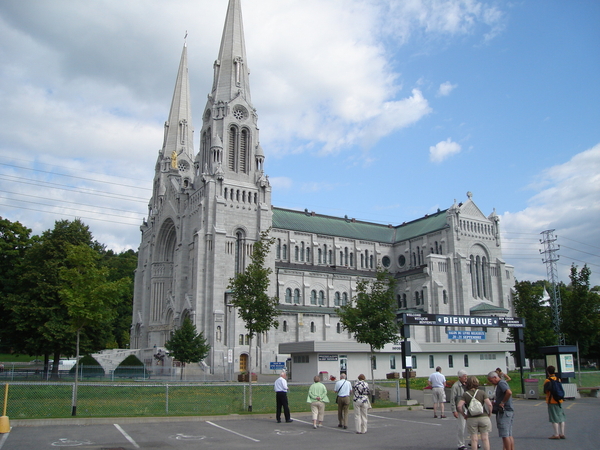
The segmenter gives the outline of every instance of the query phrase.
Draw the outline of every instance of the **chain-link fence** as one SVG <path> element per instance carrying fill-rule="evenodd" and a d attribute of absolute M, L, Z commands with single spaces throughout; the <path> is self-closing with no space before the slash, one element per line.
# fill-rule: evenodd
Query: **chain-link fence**
<path fill-rule="evenodd" d="M 248 411 L 250 400 L 248 383 L 156 383 L 139 381 L 141 382 L 79 382 L 77 389 L 77 417 L 173 416 L 237 414 Z M 30 419 L 71 417 L 72 401 L 75 388 L 75 382 L 31 382 L 15 381 L 9 383 L 9 389 L 7 407 L 7 415 L 12 419 Z M 252 412 L 263 413 L 272 413 L 275 409 L 275 396 L 272 383 L 262 384 L 252 383 Z M 310 412 L 310 405 L 306 402 L 309 384 L 295 384 L 289 383 L 288 397 L 290 408 L 293 412 Z M 393 401 L 394 391 L 398 391 L 398 383 L 381 383 L 390 386 L 383 389 L 391 394 L 378 401 L 378 406 L 394 406 L 398 403 Z M 326 406 L 327 410 L 336 410 L 334 383 L 325 383 L 329 391 L 330 403 Z M 4 393 L 4 383 L 0 383 L 0 387 Z"/>

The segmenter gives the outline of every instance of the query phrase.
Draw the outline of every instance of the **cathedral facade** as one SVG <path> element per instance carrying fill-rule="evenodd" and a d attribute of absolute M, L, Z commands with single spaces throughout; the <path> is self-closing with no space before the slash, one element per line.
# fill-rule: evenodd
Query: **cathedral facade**
<path fill-rule="evenodd" d="M 386 225 L 275 207 L 271 203 L 271 187 L 264 169 L 265 156 L 260 144 L 257 112 L 252 105 L 240 0 L 230 0 L 218 56 L 213 66 L 214 78 L 202 116 L 198 153 L 194 151 L 194 134 L 189 86 L 186 45 L 183 49 L 171 107 L 164 129 L 164 141 L 158 155 L 147 220 L 141 225 L 141 242 L 136 273 L 130 348 L 140 350 L 142 358 L 149 361 L 188 316 L 211 345 L 211 353 L 202 366 L 211 374 L 228 374 L 247 370 L 249 344 L 244 325 L 229 302 L 228 281 L 244 269 L 261 232 L 270 229 L 275 242 L 266 263 L 273 269 L 269 295 L 279 297 L 279 327 L 257 337 L 252 347 L 253 371 L 269 372 L 269 362 L 286 360 L 290 354 L 279 353 L 279 344 L 329 341 L 333 346 L 354 343 L 353 337 L 342 327 L 334 309 L 353 300 L 358 278 L 373 277 L 378 266 L 386 267 L 397 279 L 396 295 L 398 312 L 463 315 L 511 315 L 511 289 L 514 285 L 513 268 L 503 261 L 498 215 L 481 213 L 469 192 L 463 202 L 454 201 L 447 209 L 397 225 Z M 488 329 L 485 343 L 450 338 L 453 328 L 423 327 L 412 329 L 413 351 L 450 354 L 452 346 L 462 352 L 489 354 L 506 350 L 507 330 Z"/>

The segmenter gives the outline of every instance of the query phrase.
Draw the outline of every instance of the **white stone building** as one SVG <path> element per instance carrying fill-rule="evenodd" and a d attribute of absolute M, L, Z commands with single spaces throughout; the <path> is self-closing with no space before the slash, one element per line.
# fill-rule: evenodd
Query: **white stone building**
<path fill-rule="evenodd" d="M 398 312 L 418 311 L 436 314 L 481 315 L 511 315 L 511 289 L 514 285 L 513 268 L 503 261 L 497 214 L 482 214 L 469 193 L 466 200 L 432 214 L 399 225 L 385 225 L 274 207 L 271 203 L 271 187 L 264 171 L 264 153 L 260 144 L 257 112 L 252 105 L 240 0 L 230 0 L 218 56 L 213 66 L 214 78 L 202 116 L 198 153 L 194 153 L 192 111 L 190 104 L 187 49 L 184 45 L 169 116 L 165 124 L 164 141 L 156 163 L 153 190 L 147 221 L 141 226 L 142 235 L 136 276 L 130 347 L 140 349 L 142 359 L 149 361 L 187 315 L 212 345 L 205 369 L 212 374 L 227 374 L 247 370 L 248 345 L 244 326 L 226 300 L 229 280 L 249 262 L 252 246 L 263 230 L 271 229 L 276 242 L 267 262 L 273 270 L 270 294 L 280 298 L 280 327 L 257 338 L 254 371 L 269 372 L 269 361 L 284 361 L 290 356 L 279 352 L 278 344 L 308 341 L 353 342 L 352 336 L 342 329 L 334 308 L 350 301 L 355 293 L 357 277 L 372 277 L 378 264 L 387 268 L 397 279 Z M 449 341 L 443 327 L 413 327 L 414 348 L 454 344 L 458 347 L 474 346 L 475 341 Z M 508 350 L 506 329 L 488 329 L 486 343 L 501 344 Z M 490 370 L 507 362 L 492 362 Z"/>

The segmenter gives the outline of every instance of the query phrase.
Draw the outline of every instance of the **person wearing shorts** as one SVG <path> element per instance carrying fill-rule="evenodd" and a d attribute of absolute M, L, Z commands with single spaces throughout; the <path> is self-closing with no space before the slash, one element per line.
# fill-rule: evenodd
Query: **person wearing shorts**
<path fill-rule="evenodd" d="M 512 392 L 507 382 L 501 379 L 495 371 L 488 373 L 488 381 L 496 386 L 495 398 L 493 406 L 493 411 L 496 415 L 496 423 L 499 435 L 503 442 L 503 450 L 514 450 L 514 441 L 512 429 L 514 418 L 514 410 L 512 404 Z"/>
<path fill-rule="evenodd" d="M 435 373 L 431 374 L 428 380 L 428 385 L 432 387 L 432 396 L 433 402 L 434 418 L 437 418 L 437 410 L 436 406 L 440 407 L 441 414 L 440 418 L 447 418 L 444 414 L 444 404 L 446 400 L 445 393 L 446 378 L 441 372 L 441 367 L 437 365 Z"/>
<path fill-rule="evenodd" d="M 484 450 L 490 450 L 489 434 L 492 430 L 492 426 L 490 418 L 492 409 L 492 404 L 486 392 L 478 389 L 479 385 L 478 379 L 474 376 L 469 376 L 467 380 L 466 390 L 457 405 L 458 412 L 466 419 L 466 427 L 467 431 L 471 437 L 471 448 L 476 449 L 478 445 L 478 434 L 480 434 L 483 447 Z M 473 416 L 468 409 L 469 406 L 475 397 L 484 407 L 484 413 Z"/>

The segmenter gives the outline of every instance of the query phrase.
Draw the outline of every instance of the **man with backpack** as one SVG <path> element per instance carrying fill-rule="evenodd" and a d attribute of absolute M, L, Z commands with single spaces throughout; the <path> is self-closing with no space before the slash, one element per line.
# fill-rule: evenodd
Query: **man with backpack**
<path fill-rule="evenodd" d="M 565 422 L 566 416 L 562 404 L 564 397 L 564 391 L 561 383 L 558 379 L 555 373 L 555 366 L 549 365 L 546 370 L 547 378 L 544 383 L 544 392 L 546 395 L 546 402 L 548 406 L 548 410 L 549 420 L 552 424 L 554 433 L 549 439 L 566 439 L 565 434 Z"/>

